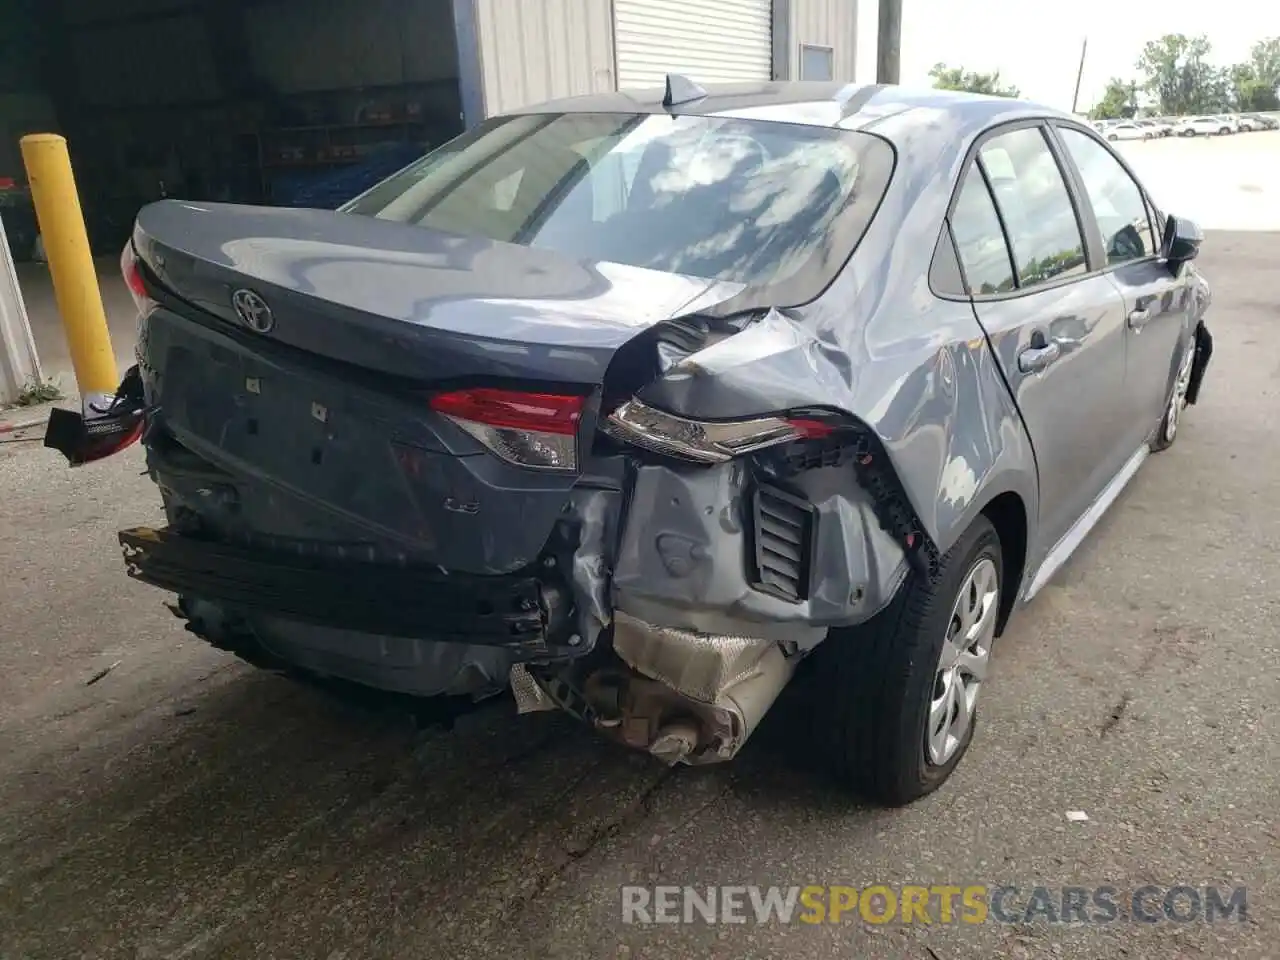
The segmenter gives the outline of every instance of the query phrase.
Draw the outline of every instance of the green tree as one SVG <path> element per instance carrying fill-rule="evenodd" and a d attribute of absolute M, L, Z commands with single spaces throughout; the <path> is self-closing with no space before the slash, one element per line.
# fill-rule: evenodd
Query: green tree
<path fill-rule="evenodd" d="M 1227 74 L 1207 61 L 1212 46 L 1204 35 L 1190 37 L 1183 34 L 1170 34 L 1146 44 L 1136 66 L 1144 78 L 1143 87 L 1159 102 L 1161 112 L 1166 115 L 1182 115 L 1214 112 L 1229 107 L 1230 86 Z"/>
<path fill-rule="evenodd" d="M 1095 120 L 1110 119 L 1130 119 L 1137 114 L 1136 91 L 1136 84 L 1113 77 L 1108 83 L 1101 99 L 1090 111 L 1090 118 Z"/>
<path fill-rule="evenodd" d="M 1255 81 L 1275 94 L 1277 87 L 1280 87 L 1280 37 L 1272 37 L 1257 41 L 1251 51 L 1249 64 Z"/>
<path fill-rule="evenodd" d="M 1233 108 L 1239 112 L 1269 111 L 1280 109 L 1280 101 L 1275 86 L 1258 76 L 1253 63 L 1243 63 L 1232 66 L 1228 71 L 1229 93 Z"/>
<path fill-rule="evenodd" d="M 950 67 L 943 63 L 938 63 L 929 71 L 929 76 L 933 79 L 935 88 L 1014 98 L 1021 96 L 1020 90 L 1016 86 L 1003 84 L 998 70 L 992 73 L 984 73 L 969 71 L 956 67 Z"/>

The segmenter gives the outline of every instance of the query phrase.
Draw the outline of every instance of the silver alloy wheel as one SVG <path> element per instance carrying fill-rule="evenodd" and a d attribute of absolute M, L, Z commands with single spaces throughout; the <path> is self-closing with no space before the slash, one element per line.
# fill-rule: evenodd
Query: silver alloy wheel
<path fill-rule="evenodd" d="M 1195 342 L 1193 337 L 1186 349 L 1177 374 L 1164 420 L 1163 439 L 1166 445 L 1172 443 L 1176 435 L 1181 413 L 1185 405 L 1194 362 Z"/>
<path fill-rule="evenodd" d="M 945 764 L 962 744 L 974 717 L 979 691 L 987 672 L 999 605 L 999 582 L 995 563 L 988 557 L 982 557 L 974 565 L 964 579 L 951 614 L 936 671 L 925 734 L 927 758 L 935 767 Z"/>

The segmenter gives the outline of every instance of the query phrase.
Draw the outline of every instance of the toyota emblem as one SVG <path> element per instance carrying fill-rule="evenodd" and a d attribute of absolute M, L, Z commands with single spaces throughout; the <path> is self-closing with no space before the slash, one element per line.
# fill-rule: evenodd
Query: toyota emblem
<path fill-rule="evenodd" d="M 250 289 L 238 289 L 232 295 L 232 304 L 241 322 L 250 329 L 258 333 L 267 333 L 274 327 L 274 316 L 269 306 L 260 295 Z"/>

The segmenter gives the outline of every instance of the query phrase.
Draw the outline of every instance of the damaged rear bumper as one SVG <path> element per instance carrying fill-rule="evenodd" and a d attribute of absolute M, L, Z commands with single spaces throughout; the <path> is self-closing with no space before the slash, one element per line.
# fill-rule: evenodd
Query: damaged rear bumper
<path fill-rule="evenodd" d="M 560 707 L 625 744 L 670 762 L 703 763 L 728 759 L 740 750 L 809 651 L 825 639 L 830 628 L 864 622 L 886 605 L 909 573 L 910 560 L 877 515 L 876 503 L 839 456 L 797 469 L 757 460 L 690 468 L 624 458 L 572 492 L 546 551 L 521 571 L 506 575 L 457 575 L 424 564 L 381 562 L 226 543 L 219 538 L 175 529 L 125 531 L 120 536 L 130 576 L 181 595 L 179 608 L 196 633 L 251 660 L 261 651 L 306 673 L 349 680 L 381 690 L 423 696 L 452 693 L 480 698 L 510 683 L 522 711 Z M 188 476 L 151 450 L 173 523 L 202 503 L 197 494 L 211 484 L 201 473 Z"/>
<path fill-rule="evenodd" d="M 559 650 L 548 638 L 565 637 L 569 603 L 557 589 L 530 576 L 477 577 L 373 564 L 349 563 L 340 566 L 204 541 L 166 531 L 140 527 L 119 533 L 129 576 L 179 594 L 190 594 L 252 613 L 256 612 L 323 627 L 411 639 L 498 646 L 520 651 L 524 656 L 559 656 L 573 654 L 571 645 Z"/>

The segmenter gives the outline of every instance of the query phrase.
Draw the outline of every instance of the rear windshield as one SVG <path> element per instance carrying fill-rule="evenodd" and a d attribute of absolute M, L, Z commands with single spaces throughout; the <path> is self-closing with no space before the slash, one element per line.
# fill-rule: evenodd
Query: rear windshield
<path fill-rule="evenodd" d="M 893 151 L 886 141 L 865 133 L 774 122 L 669 115 L 572 113 L 519 115 L 489 121 L 396 174 L 341 208 L 346 212 L 557 251 L 583 260 L 602 260 L 760 287 L 802 280 L 815 297 L 845 261 L 870 223 L 892 173 Z"/>

